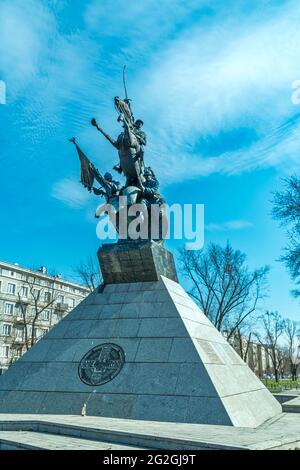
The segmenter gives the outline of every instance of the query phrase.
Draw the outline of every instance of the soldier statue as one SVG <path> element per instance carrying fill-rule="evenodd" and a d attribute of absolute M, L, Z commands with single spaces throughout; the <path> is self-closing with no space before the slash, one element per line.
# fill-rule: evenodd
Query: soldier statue
<path fill-rule="evenodd" d="M 106 172 L 100 182 L 101 187 L 97 188 L 93 187 L 93 193 L 96 195 L 103 196 L 106 200 L 107 203 L 110 203 L 112 199 L 118 196 L 120 192 L 120 182 L 115 180 L 113 180 L 111 173 L 107 172 Z"/>
<path fill-rule="evenodd" d="M 117 149 L 119 157 L 119 163 L 113 168 L 125 176 L 126 180 L 125 184 L 122 188 L 119 182 L 114 180 L 110 172 L 106 172 L 103 177 L 96 168 L 84 154 L 77 144 L 74 137 L 69 140 L 75 144 L 81 163 L 81 182 L 88 190 L 96 195 L 103 196 L 107 203 L 111 204 L 118 216 L 123 215 L 124 201 L 124 197 L 122 199 L 118 196 L 125 196 L 128 207 L 136 203 L 144 205 L 148 214 L 148 220 L 144 219 L 150 229 L 153 222 L 151 208 L 154 204 L 158 210 L 160 221 L 155 221 L 155 226 L 159 225 L 163 226 L 162 219 L 165 224 L 164 200 L 159 191 L 159 183 L 151 167 L 145 167 L 144 160 L 144 149 L 147 143 L 146 133 L 142 130 L 143 122 L 141 119 L 134 120 L 130 101 L 127 96 L 126 85 L 125 87 L 126 97 L 124 100 L 117 97 L 114 98 L 115 107 L 118 113 L 117 121 L 122 124 L 123 130 L 115 140 L 100 127 L 95 118 L 91 120 L 92 125 Z M 159 236 L 155 238 L 158 241 L 163 241 L 162 231 L 159 229 Z M 93 184 L 95 179 L 100 184 L 100 188 L 95 188 Z M 101 212 L 101 208 L 96 210 L 96 216 Z M 130 222 L 130 216 L 127 220 L 127 226 Z"/>
<path fill-rule="evenodd" d="M 152 204 L 156 204 L 161 205 L 165 202 L 158 190 L 159 186 L 159 183 L 151 167 L 147 167 L 144 172 L 144 178 L 145 178 L 143 194 L 143 198 L 141 202 L 145 203 L 147 207 L 151 207 Z"/>
<path fill-rule="evenodd" d="M 95 118 L 90 121 L 118 151 L 119 157 L 119 164 L 113 168 L 126 176 L 126 186 L 136 186 L 142 190 L 144 180 L 143 176 L 144 158 L 144 147 L 146 144 L 146 134 L 142 131 L 140 129 L 143 123 L 141 120 L 134 121 L 130 106 L 128 100 L 122 100 L 118 97 L 115 97 L 115 105 L 120 113 L 118 120 L 123 126 L 123 130 L 115 140 L 100 127 Z"/>

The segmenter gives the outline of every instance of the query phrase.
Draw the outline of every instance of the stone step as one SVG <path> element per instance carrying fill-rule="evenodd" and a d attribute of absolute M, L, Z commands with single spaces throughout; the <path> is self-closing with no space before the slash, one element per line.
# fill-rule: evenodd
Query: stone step
<path fill-rule="evenodd" d="M 167 450 L 202 450 L 206 449 L 239 450 L 295 449 L 300 447 L 300 413 L 283 413 L 257 428 L 239 428 L 231 426 L 159 422 L 87 416 L 57 415 L 0 414 L 0 440 L 3 448 L 31 448 L 39 449 L 41 445 L 52 444 L 55 448 L 66 449 L 69 444 L 82 449 L 87 448 L 81 446 L 106 446 L 94 448 L 99 449 Z"/>
<path fill-rule="evenodd" d="M 283 411 L 289 413 L 300 413 L 300 397 L 294 397 L 293 400 L 291 400 L 287 402 L 282 405 Z"/>
<path fill-rule="evenodd" d="M 90 440 L 86 439 L 60 435 L 30 431 L 0 431 L 0 450 L 126 450 L 130 451 L 135 450 L 144 450 L 140 447 L 134 447 L 121 444 Z"/>
<path fill-rule="evenodd" d="M 155 423 L 141 421 L 108 419 L 103 418 L 103 422 L 101 427 L 102 418 L 89 417 L 85 418 L 71 417 L 67 418 L 60 416 L 48 418 L 44 415 L 41 419 L 32 417 L 31 419 L 2 420 L 4 415 L 0 415 L 0 441 L 4 432 L 21 433 L 27 433 L 31 435 L 57 436 L 57 439 L 64 438 L 78 439 L 80 441 L 104 444 L 107 446 L 114 445 L 121 449 L 148 449 L 178 450 L 221 449 L 244 449 L 243 445 L 235 445 L 231 443 L 222 443 L 206 442 L 202 439 L 198 440 L 193 434 L 193 425 L 184 432 L 180 431 L 180 423 L 178 432 L 174 432 L 175 423 Z M 167 432 L 163 431 L 164 425 L 167 425 Z"/>

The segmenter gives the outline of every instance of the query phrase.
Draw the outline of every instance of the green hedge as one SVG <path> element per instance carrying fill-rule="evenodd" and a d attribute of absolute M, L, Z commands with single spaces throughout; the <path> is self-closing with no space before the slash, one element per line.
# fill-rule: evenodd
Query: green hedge
<path fill-rule="evenodd" d="M 275 379 L 262 379 L 262 381 L 267 388 L 271 391 L 274 392 L 278 392 L 291 389 L 295 389 L 300 388 L 300 380 L 294 381 L 290 379 L 283 379 L 278 381 L 280 382 L 276 382 Z"/>

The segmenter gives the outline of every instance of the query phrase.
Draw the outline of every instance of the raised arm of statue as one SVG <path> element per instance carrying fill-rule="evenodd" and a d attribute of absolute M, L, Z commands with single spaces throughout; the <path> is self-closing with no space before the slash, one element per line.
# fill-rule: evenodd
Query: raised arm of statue
<path fill-rule="evenodd" d="M 98 124 L 95 118 L 94 117 L 91 121 L 91 124 L 99 130 L 104 136 L 114 147 L 118 149 L 118 145 L 116 141 L 107 134 Z"/>
<path fill-rule="evenodd" d="M 141 131 L 137 134 L 140 144 L 142 144 L 140 145 L 146 146 L 147 142 L 147 138 L 145 132 Z"/>

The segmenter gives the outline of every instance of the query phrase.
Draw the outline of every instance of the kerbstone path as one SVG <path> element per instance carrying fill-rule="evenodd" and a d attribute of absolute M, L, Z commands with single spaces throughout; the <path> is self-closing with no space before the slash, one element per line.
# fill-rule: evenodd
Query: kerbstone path
<path fill-rule="evenodd" d="M 15 443 L 13 448 L 58 449 L 93 449 L 97 450 L 126 449 L 203 450 L 213 449 L 236 450 L 263 450 L 294 449 L 300 447 L 300 414 L 288 413 L 282 413 L 279 418 L 274 418 L 255 429 L 224 426 L 205 425 L 181 423 L 171 423 L 130 420 L 96 417 L 37 415 L 0 415 L 0 449 Z"/>

